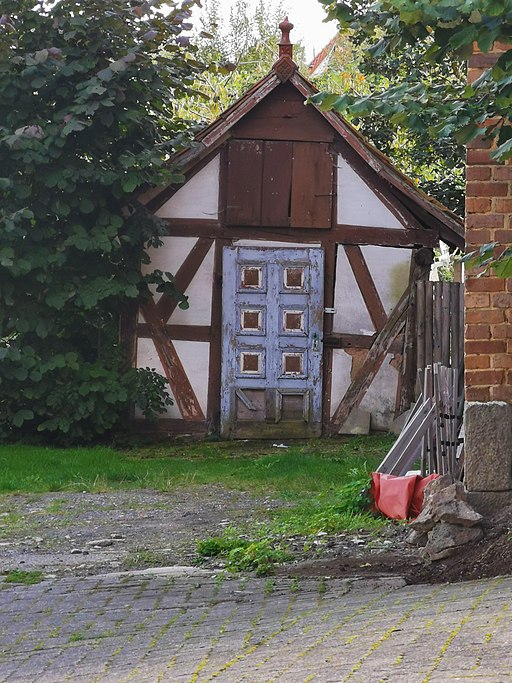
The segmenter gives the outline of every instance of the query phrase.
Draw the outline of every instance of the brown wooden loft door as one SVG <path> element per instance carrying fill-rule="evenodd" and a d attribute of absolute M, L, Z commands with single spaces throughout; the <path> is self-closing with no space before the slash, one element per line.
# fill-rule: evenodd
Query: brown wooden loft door
<path fill-rule="evenodd" d="M 311 142 L 291 142 L 252 140 L 230 140 L 228 150 L 227 192 L 226 221 L 227 225 L 308 228 L 331 228 L 332 206 L 334 162 L 327 143 Z"/>

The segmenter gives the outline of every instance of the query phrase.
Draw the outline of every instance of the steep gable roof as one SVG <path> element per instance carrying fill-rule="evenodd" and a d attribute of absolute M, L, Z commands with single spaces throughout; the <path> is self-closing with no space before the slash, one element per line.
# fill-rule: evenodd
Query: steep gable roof
<path fill-rule="evenodd" d="M 373 146 L 359 131 L 340 115 L 333 111 L 325 111 L 313 104 L 309 103 L 330 125 L 337 134 L 342 138 L 358 157 L 374 173 L 387 183 L 397 200 L 427 228 L 435 230 L 441 239 L 451 246 L 462 248 L 464 244 L 464 228 L 462 220 L 438 201 L 425 193 L 409 178 L 395 167 L 389 158 Z M 215 121 L 204 128 L 196 137 L 192 147 L 178 154 L 174 159 L 186 174 L 198 163 L 213 152 L 229 137 L 231 129 L 244 117 L 273 92 L 286 82 L 292 84 L 306 101 L 318 92 L 314 85 L 301 75 L 286 49 L 290 43 L 285 43 L 285 52 L 280 51 L 280 57 L 269 73 L 254 85 L 238 100 L 221 114 Z M 153 209 L 158 206 L 159 191 L 152 191 L 148 198 Z"/>

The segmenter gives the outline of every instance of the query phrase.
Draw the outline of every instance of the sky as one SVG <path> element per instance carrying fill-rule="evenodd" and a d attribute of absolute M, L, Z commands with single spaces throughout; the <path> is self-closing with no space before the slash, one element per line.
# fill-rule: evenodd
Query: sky
<path fill-rule="evenodd" d="M 319 52 L 336 33 L 336 22 L 323 23 L 325 12 L 317 0 L 283 0 L 284 7 L 288 8 L 288 18 L 294 25 L 290 40 L 294 43 L 301 41 L 306 49 L 306 58 L 310 60 Z M 228 18 L 231 7 L 236 7 L 238 0 L 218 0 L 225 18 Z M 278 0 L 266 0 L 267 6 L 271 8 L 278 4 Z"/>

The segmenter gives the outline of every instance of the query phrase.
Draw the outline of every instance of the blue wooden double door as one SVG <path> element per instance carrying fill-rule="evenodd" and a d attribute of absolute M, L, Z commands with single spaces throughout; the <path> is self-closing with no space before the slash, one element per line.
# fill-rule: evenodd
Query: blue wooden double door
<path fill-rule="evenodd" d="M 221 427 L 224 436 L 235 438 L 287 438 L 315 436 L 321 434 L 322 392 L 323 263 L 323 251 L 318 248 L 277 248 L 225 247 L 223 257 L 223 317 Z"/>

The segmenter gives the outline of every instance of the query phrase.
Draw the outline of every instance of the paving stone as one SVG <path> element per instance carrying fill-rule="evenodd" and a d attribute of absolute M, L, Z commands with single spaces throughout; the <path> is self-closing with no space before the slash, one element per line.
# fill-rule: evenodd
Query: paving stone
<path fill-rule="evenodd" d="M 346 581 L 326 580 L 326 594 L 318 595 L 318 581 L 302 581 L 300 592 L 292 592 L 290 579 L 276 581 L 275 590 L 268 595 L 265 579 L 250 579 L 246 586 L 238 579 L 219 584 L 213 577 L 179 577 L 171 587 L 166 577 L 135 576 L 84 580 L 53 580 L 43 592 L 26 586 L 9 589 L 12 598 L 8 614 L 0 613 L 0 681 L 8 683 L 62 683 L 66 679 L 76 683 L 113 683 L 145 681 L 215 683 L 300 683 L 307 680 L 322 683 L 389 681 L 393 683 L 458 680 L 506 681 L 512 669 L 512 618 L 507 606 L 512 598 L 512 577 L 444 586 L 406 586 L 390 582 L 355 582 L 353 589 Z M 57 638 L 49 638 L 50 631 L 61 628 Z"/>

